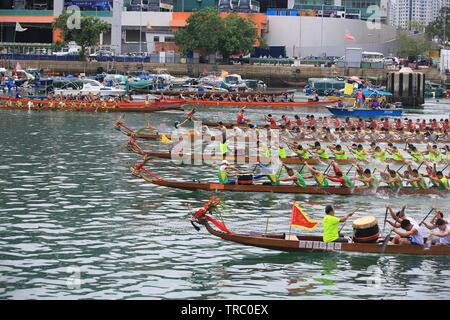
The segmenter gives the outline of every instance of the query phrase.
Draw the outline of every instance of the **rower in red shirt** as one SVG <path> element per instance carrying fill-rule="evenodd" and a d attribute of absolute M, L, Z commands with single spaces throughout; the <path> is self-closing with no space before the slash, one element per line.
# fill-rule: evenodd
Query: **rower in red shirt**
<path fill-rule="evenodd" d="M 407 129 L 410 130 L 415 130 L 415 125 L 413 121 L 411 120 L 413 119 L 409 119 L 407 123 Z"/>
<path fill-rule="evenodd" d="M 390 129 L 391 127 L 390 123 L 388 118 L 385 118 L 382 123 L 383 128 Z"/>
<path fill-rule="evenodd" d="M 402 123 L 401 119 L 397 119 L 395 122 L 395 126 L 397 130 L 403 130 L 404 128 L 403 121 Z"/>
<path fill-rule="evenodd" d="M 376 120 L 373 119 L 370 123 L 369 127 L 370 125 L 370 129 L 371 128 L 375 130 L 378 128 L 378 124 Z"/>
<path fill-rule="evenodd" d="M 237 118 L 237 123 L 240 124 L 245 124 L 250 121 L 249 120 L 245 118 L 244 117 L 244 112 L 245 106 L 243 109 L 242 107 L 238 113 Z"/>
<path fill-rule="evenodd" d="M 426 120 L 422 120 L 422 122 L 420 122 L 419 127 L 419 129 L 424 130 L 426 128 L 427 124 L 426 125 Z"/>
<path fill-rule="evenodd" d="M 334 117 L 333 119 L 333 123 L 335 128 L 340 128 L 342 123 L 341 122 L 339 118 L 338 117 Z"/>
<path fill-rule="evenodd" d="M 296 126 L 301 127 L 302 127 L 304 123 L 302 119 L 297 115 L 294 116 L 295 120 Z"/>
<path fill-rule="evenodd" d="M 349 128 L 354 127 L 355 127 L 355 125 L 352 119 L 348 117 L 347 117 L 345 121 L 346 124 Z"/>
<path fill-rule="evenodd" d="M 268 123 L 269 121 L 269 125 L 272 129 L 273 128 L 277 127 L 277 125 L 276 121 L 270 113 L 269 115 L 265 116 L 265 119 Z"/>
<path fill-rule="evenodd" d="M 361 118 L 359 118 L 357 125 L 359 128 L 365 128 L 367 127 L 366 122 L 366 121 Z"/>
<path fill-rule="evenodd" d="M 309 125 L 312 126 L 316 126 L 317 122 L 317 121 L 314 117 L 314 115 L 311 115 L 309 119 Z"/>

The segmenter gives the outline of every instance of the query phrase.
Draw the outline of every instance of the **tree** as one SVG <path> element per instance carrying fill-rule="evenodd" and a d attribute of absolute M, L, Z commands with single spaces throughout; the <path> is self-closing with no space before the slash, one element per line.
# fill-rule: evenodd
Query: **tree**
<path fill-rule="evenodd" d="M 194 13 L 187 20 L 187 25 L 175 33 L 175 39 L 176 43 L 184 54 L 190 51 L 196 51 L 205 56 L 211 54 L 218 52 L 222 54 L 224 59 L 228 59 L 229 55 L 251 52 L 257 38 L 263 46 L 265 43 L 258 34 L 255 22 L 233 13 L 222 19 L 216 9 L 209 7 Z"/>
<path fill-rule="evenodd" d="M 399 53 L 409 57 L 414 57 L 422 54 L 429 51 L 434 50 L 435 46 L 432 42 L 428 40 L 422 35 L 416 35 L 414 36 L 406 34 L 400 34 L 397 39 L 399 46 L 396 50 Z"/>
<path fill-rule="evenodd" d="M 175 33 L 175 42 L 180 48 L 183 54 L 185 55 L 190 51 L 198 51 L 203 55 L 208 55 L 217 52 L 219 48 L 219 39 L 224 30 L 224 24 L 218 13 L 218 11 L 210 7 L 204 9 L 194 13 L 186 20 L 187 24 L 184 28 L 182 28 Z"/>
<path fill-rule="evenodd" d="M 100 34 L 109 31 L 110 27 L 110 24 L 96 17 L 88 16 L 82 14 L 78 16 L 80 21 L 73 21 L 76 13 L 72 13 L 65 11 L 53 21 L 52 26 L 55 29 L 61 29 L 61 36 L 63 39 L 62 44 L 66 44 L 71 41 L 73 41 L 81 47 L 80 58 L 84 60 L 86 56 L 86 49 L 93 46 L 96 46 L 99 40 Z M 57 46 L 61 45 L 59 42 Z"/>
<path fill-rule="evenodd" d="M 425 30 L 426 33 L 429 39 L 433 39 L 437 38 L 440 44 L 446 44 L 450 38 L 450 7 L 443 7 L 440 11 L 440 15 L 433 22 L 429 23 Z"/>
<path fill-rule="evenodd" d="M 226 61 L 230 55 L 242 53 L 252 52 L 255 41 L 258 37 L 256 25 L 254 21 L 240 16 L 235 13 L 232 13 L 223 19 L 224 25 L 225 27 L 223 32 L 220 36 L 218 52 L 219 51 L 222 55 Z"/>

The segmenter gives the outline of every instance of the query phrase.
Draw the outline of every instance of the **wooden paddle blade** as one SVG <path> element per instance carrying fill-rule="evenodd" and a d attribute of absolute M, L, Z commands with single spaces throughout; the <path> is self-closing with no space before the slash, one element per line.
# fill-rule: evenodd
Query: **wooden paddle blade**
<path fill-rule="evenodd" d="M 386 237 L 383 242 L 382 247 L 381 245 L 380 252 L 382 253 L 384 252 L 390 240 L 390 239 L 392 232 L 392 230 Z"/>

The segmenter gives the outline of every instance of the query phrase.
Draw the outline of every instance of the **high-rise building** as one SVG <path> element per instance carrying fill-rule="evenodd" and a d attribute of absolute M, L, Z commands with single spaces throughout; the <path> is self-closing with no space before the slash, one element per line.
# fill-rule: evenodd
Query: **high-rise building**
<path fill-rule="evenodd" d="M 450 6 L 450 0 L 390 0 L 389 5 L 389 24 L 402 28 L 408 28 L 411 21 L 416 21 L 426 25 L 433 21 L 437 18 L 442 7 Z"/>

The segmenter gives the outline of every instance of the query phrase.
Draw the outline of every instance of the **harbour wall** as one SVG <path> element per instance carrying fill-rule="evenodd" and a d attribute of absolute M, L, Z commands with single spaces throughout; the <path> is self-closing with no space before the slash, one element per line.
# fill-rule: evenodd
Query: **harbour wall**
<path fill-rule="evenodd" d="M 123 74 L 128 71 L 137 70 L 148 70 L 153 73 L 157 68 L 165 69 L 169 73 L 176 76 L 188 76 L 197 77 L 206 70 L 209 72 L 215 71 L 220 72 L 224 70 L 231 74 L 240 74 L 243 78 L 261 80 L 270 86 L 274 86 L 283 85 L 282 80 L 295 82 L 304 81 L 310 78 L 334 77 L 341 76 L 374 77 L 379 77 L 384 83 L 388 73 L 393 70 L 383 69 L 345 68 L 337 68 L 333 67 L 329 68 L 310 66 L 290 66 L 237 64 L 233 65 L 205 64 L 167 63 L 113 62 L 97 62 L 63 61 L 25 60 L 19 60 L 23 69 L 30 68 L 40 68 L 47 72 L 63 73 L 64 75 L 81 73 L 92 74 L 96 74 L 104 72 L 109 73 L 118 73 Z M 426 80 L 431 80 L 438 81 L 442 80 L 439 70 L 434 68 L 426 70 L 421 70 L 425 75 Z M 4 67 L 8 69 L 14 68 L 17 62 L 12 60 L 0 60 L 0 67 Z"/>

